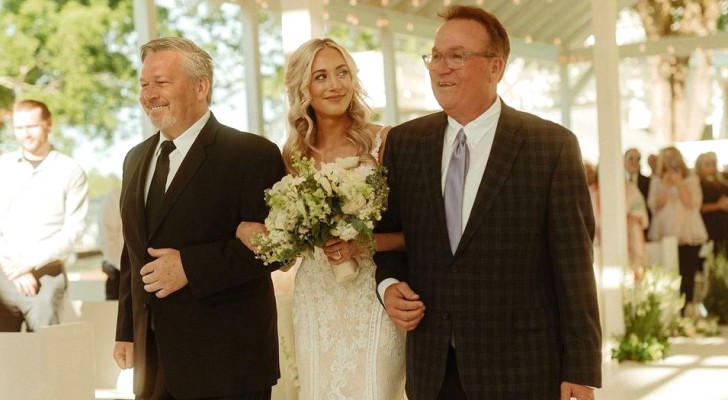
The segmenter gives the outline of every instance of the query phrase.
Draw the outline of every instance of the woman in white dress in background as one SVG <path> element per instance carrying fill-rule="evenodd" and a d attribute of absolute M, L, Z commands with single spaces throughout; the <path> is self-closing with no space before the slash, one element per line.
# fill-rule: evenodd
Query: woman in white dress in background
<path fill-rule="evenodd" d="M 296 362 L 300 387 L 300 398 L 306 400 L 341 399 L 370 400 L 396 400 L 404 398 L 405 356 L 405 334 L 393 325 L 375 295 L 375 266 L 368 249 L 359 249 L 355 243 L 332 239 L 324 249 L 316 249 L 313 257 L 304 257 L 296 273 L 293 297 L 293 317 Z M 355 63 L 347 51 L 330 39 L 314 39 L 305 43 L 291 54 L 286 70 L 285 80 L 289 101 L 288 121 L 291 128 L 283 149 L 284 160 L 290 173 L 296 173 L 291 164 L 291 158 L 294 152 L 315 159 L 317 166 L 345 157 L 359 156 L 361 162 L 376 163 L 380 161 L 388 129 L 368 122 L 370 110 L 363 100 L 364 92 L 358 79 Z M 376 234 L 374 248 L 378 251 L 404 251 L 403 234 Z M 359 267 L 354 278 L 338 283 L 332 269 L 343 262 L 354 258 Z M 252 250 L 251 238 L 254 233 L 264 231 L 262 224 L 242 222 L 236 235 Z"/>

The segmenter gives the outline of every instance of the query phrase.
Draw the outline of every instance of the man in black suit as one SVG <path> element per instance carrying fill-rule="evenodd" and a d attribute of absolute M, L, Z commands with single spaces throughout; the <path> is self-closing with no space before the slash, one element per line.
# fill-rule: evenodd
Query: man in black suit
<path fill-rule="evenodd" d="M 601 333 L 593 266 L 592 243 L 595 223 L 576 136 L 562 126 L 510 108 L 497 95 L 496 87 L 503 75 L 510 49 L 507 33 L 495 17 L 478 7 L 450 6 L 441 15 L 445 21 L 436 34 L 432 54 L 422 56 L 429 71 L 434 95 L 444 110 L 392 128 L 384 155 L 391 190 L 388 209 L 377 230 L 405 232 L 406 253 L 377 253 L 378 292 L 391 319 L 407 332 L 407 394 L 411 400 L 458 399 L 594 399 L 594 388 L 601 385 Z"/>
<path fill-rule="evenodd" d="M 114 358 L 121 368 L 134 367 L 134 389 L 137 399 L 216 399 L 220 400 L 269 399 L 271 388 L 279 377 L 276 308 L 270 271 L 234 236 L 238 221 L 263 221 L 267 213 L 263 192 L 284 175 L 283 163 L 277 146 L 260 136 L 241 132 L 220 124 L 209 111 L 213 78 L 212 60 L 206 52 L 190 41 L 182 38 L 154 39 L 141 47 L 140 104 L 159 132 L 130 150 L 124 162 L 121 207 L 125 245 L 122 256 L 119 308 Z"/>

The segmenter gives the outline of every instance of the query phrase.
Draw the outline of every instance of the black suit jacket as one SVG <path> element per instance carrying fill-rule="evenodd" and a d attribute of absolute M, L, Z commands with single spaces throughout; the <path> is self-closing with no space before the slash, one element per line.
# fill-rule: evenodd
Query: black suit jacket
<path fill-rule="evenodd" d="M 239 221 L 263 221 L 267 213 L 263 191 L 284 176 L 284 168 L 278 147 L 260 136 L 241 132 L 221 124 L 211 115 L 170 184 L 163 201 L 160 221 L 146 232 L 144 191 L 147 174 L 159 137 L 158 133 L 130 150 L 124 162 L 121 210 L 125 243 L 122 259 L 117 341 L 134 341 L 135 394 L 142 395 L 152 389 L 157 361 L 148 353 L 151 317 L 159 360 L 169 390 L 177 399 L 227 396 L 266 388 L 275 384 L 279 376 L 276 307 L 270 272 L 234 235 Z M 162 300 L 144 291 L 139 269 L 152 260 L 146 251 L 149 247 L 178 249 L 189 284 Z"/>
<path fill-rule="evenodd" d="M 404 231 L 407 253 L 380 253 L 376 255 L 378 283 L 389 276 L 405 281 L 419 294 L 426 307 L 425 319 L 407 337 L 407 392 L 409 397 L 420 400 L 435 399 L 444 375 L 451 334 L 455 341 L 460 378 L 469 399 L 557 399 L 561 380 L 600 387 L 601 353 L 601 333 L 593 268 L 592 244 L 594 224 L 590 200 L 577 141 L 573 134 L 560 126 L 503 105 L 490 156 L 467 224 L 455 256 L 450 252 L 441 185 L 441 160 L 447 117 L 441 112 L 414 120 L 392 129 L 389 135 L 384 158 L 391 190 L 388 210 L 378 227 L 379 231 Z"/>
<path fill-rule="evenodd" d="M 644 198 L 646 205 L 648 199 L 650 183 L 650 178 L 638 172 L 637 179 L 637 185 L 640 191 Z M 648 220 L 650 224 L 652 219 L 652 214 L 650 208 L 646 206 L 648 214 Z M 647 240 L 649 228 L 649 226 L 643 230 L 645 240 Z"/>
<path fill-rule="evenodd" d="M 638 172 L 637 177 L 637 185 L 639 189 L 645 200 L 646 201 L 648 197 L 650 184 L 650 178 Z"/>

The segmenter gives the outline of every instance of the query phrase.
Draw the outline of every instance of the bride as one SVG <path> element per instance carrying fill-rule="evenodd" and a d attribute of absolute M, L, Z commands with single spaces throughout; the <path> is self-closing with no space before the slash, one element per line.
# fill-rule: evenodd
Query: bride
<path fill-rule="evenodd" d="M 404 333 L 393 325 L 375 295 L 375 266 L 368 250 L 353 243 L 336 239 L 328 242 L 323 249 L 317 249 L 312 257 L 305 256 L 296 273 L 293 297 L 293 321 L 295 337 L 295 351 L 301 399 L 310 400 L 332 399 L 393 400 L 404 398 Z M 291 129 L 282 151 L 288 172 L 296 173 L 291 164 L 291 155 L 297 152 L 316 161 L 317 166 L 345 157 L 359 156 L 361 162 L 374 163 L 380 161 L 388 129 L 368 122 L 370 110 L 363 100 L 364 92 L 358 79 L 354 61 L 346 50 L 330 39 L 313 39 L 302 45 L 290 56 L 285 75 L 290 107 L 288 118 Z M 404 251 L 404 240 L 402 234 L 376 234 L 374 248 L 378 251 Z M 255 233 L 266 231 L 261 223 L 241 222 L 236 234 L 249 248 L 255 249 L 250 240 Z M 357 275 L 340 284 L 336 280 L 332 269 L 352 258 L 358 264 Z"/>

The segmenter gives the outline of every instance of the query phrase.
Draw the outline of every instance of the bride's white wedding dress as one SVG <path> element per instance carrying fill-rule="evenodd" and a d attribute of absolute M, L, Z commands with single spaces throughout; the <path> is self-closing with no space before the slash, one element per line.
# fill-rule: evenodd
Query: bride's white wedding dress
<path fill-rule="evenodd" d="M 371 257 L 367 256 L 357 258 L 359 268 L 356 276 L 343 284 L 337 282 L 327 258 L 321 249 L 316 249 L 313 259 L 305 256 L 296 274 L 293 298 L 293 314 L 296 361 L 300 386 L 300 399 L 305 400 L 398 400 L 404 398 L 405 359 L 404 332 L 397 329 L 389 319 L 375 295 L 375 266 Z"/>
<path fill-rule="evenodd" d="M 342 283 L 337 282 L 332 267 L 323 251 L 317 248 L 312 258 L 304 257 L 296 273 L 292 308 L 295 339 L 295 351 L 301 400 L 404 400 L 405 362 L 405 333 L 394 326 L 376 297 L 375 265 L 370 255 L 365 255 L 355 258 L 358 264 L 357 275 Z M 381 141 L 381 130 L 375 136 L 375 146 L 372 153 L 376 160 Z"/>

